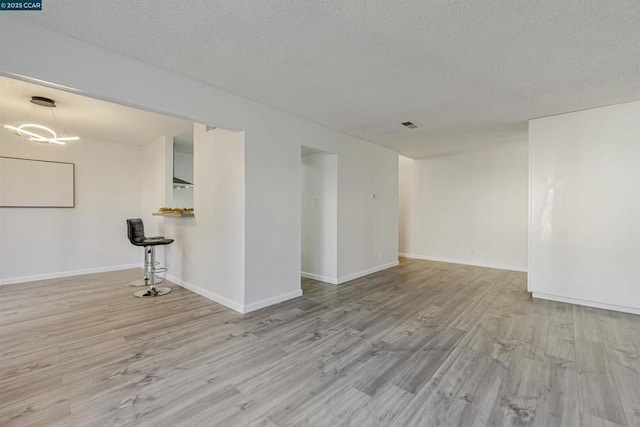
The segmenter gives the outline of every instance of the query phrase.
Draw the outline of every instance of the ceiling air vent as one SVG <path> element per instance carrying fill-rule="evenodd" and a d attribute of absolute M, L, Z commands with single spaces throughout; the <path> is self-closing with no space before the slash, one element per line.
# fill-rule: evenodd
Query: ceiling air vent
<path fill-rule="evenodd" d="M 406 121 L 408 122 L 403 122 L 402 125 L 410 129 L 415 129 L 419 127 L 419 126 L 410 121 Z"/>

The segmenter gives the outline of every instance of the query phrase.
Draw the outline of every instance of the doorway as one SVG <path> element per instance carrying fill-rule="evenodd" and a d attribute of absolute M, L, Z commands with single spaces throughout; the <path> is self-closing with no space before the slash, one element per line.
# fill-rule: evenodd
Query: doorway
<path fill-rule="evenodd" d="M 301 153 L 301 275 L 303 279 L 303 289 L 314 281 L 337 284 L 337 154 L 323 151 L 310 147 L 302 146 Z"/>

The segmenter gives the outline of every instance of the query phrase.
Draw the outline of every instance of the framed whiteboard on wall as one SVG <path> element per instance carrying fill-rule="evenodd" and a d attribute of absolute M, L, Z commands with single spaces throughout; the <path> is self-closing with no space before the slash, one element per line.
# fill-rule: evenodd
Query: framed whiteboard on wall
<path fill-rule="evenodd" d="M 0 208 L 75 208 L 75 164 L 72 163 L 6 157 L 0 157 Z"/>

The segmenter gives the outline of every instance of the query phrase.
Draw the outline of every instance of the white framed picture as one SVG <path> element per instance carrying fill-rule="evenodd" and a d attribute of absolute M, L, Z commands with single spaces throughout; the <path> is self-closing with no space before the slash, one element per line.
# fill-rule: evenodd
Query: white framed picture
<path fill-rule="evenodd" d="M 7 157 L 0 157 L 0 207 L 5 208 L 75 208 L 75 164 L 73 163 Z"/>

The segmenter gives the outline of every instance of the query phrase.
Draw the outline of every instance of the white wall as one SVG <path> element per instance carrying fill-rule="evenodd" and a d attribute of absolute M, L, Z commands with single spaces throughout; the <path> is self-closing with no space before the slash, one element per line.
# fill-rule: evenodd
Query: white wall
<path fill-rule="evenodd" d="M 149 220 L 156 220 L 148 215 L 152 212 L 158 212 L 159 208 L 167 206 L 172 207 L 173 203 L 172 178 L 172 157 L 173 142 L 171 137 L 162 136 L 148 143 L 141 148 L 143 161 L 138 167 L 141 171 L 141 175 L 139 183 L 141 194 L 139 210 L 138 216 L 142 216 L 147 215 Z M 145 235 L 153 235 L 146 230 L 145 230 Z"/>
<path fill-rule="evenodd" d="M 342 281 L 397 264 L 398 155 L 387 149 L 341 133 L 288 113 L 268 107 L 126 57 L 22 21 L 13 15 L 3 14 L 0 18 L 0 37 L 4 40 L 21 40 L 20 45 L 4 42 L 0 48 L 2 73 L 24 76 L 73 88 L 88 95 L 231 130 L 245 130 L 245 311 L 252 310 L 300 295 L 301 254 L 300 249 L 300 146 L 304 145 L 338 154 L 338 276 Z M 370 199 L 371 192 L 377 192 L 377 199 Z"/>
<path fill-rule="evenodd" d="M 398 247 L 398 155 L 388 150 L 366 144 L 350 144 L 343 147 L 332 147 L 329 151 L 338 153 L 338 210 L 339 214 L 338 229 L 338 282 L 343 283 L 358 277 L 363 273 L 376 271 L 381 268 L 397 265 Z"/>
<path fill-rule="evenodd" d="M 533 120 L 529 123 L 531 167 L 530 254 L 529 289 L 535 297 L 544 298 L 631 312 L 640 314 L 640 102 L 635 102 Z"/>
<path fill-rule="evenodd" d="M 410 249 L 412 234 L 413 208 L 413 196 L 414 164 L 415 160 L 404 156 L 399 156 L 399 252 L 406 257 L 407 253 Z"/>
<path fill-rule="evenodd" d="M 528 155 L 526 142 L 490 150 L 427 159 L 413 160 L 404 157 L 400 159 L 400 195 L 402 215 L 400 221 L 400 252 L 412 257 L 522 271 L 527 271 Z"/>
<path fill-rule="evenodd" d="M 142 264 L 142 253 L 127 240 L 125 219 L 139 216 L 141 195 L 139 183 L 141 176 L 139 167 L 142 151 L 140 147 L 84 138 L 77 142 L 71 142 L 64 146 L 47 146 L 26 141 L 7 132 L 0 131 L 0 156 L 69 162 L 75 163 L 76 208 L 0 208 L 0 283 L 5 284 L 137 266 Z"/>
<path fill-rule="evenodd" d="M 302 156 L 301 196 L 302 200 L 301 208 L 302 258 L 302 276 L 330 283 L 337 283 L 337 187 L 337 155 L 319 153 Z"/>
<path fill-rule="evenodd" d="M 143 205 L 143 213 L 147 234 L 159 234 L 175 240 L 171 245 L 163 248 L 159 258 L 169 270 L 167 277 L 173 281 L 239 311 L 244 311 L 244 216 L 244 133 L 215 129 L 207 132 L 205 125 L 195 124 L 194 129 L 194 178 L 202 184 L 194 187 L 195 218 L 167 218 L 150 215 L 164 204 L 164 186 L 169 185 L 163 181 L 165 174 L 172 175 L 172 170 L 166 168 L 166 157 L 171 158 L 173 152 L 164 148 L 171 138 L 162 138 L 146 146 L 144 156 L 149 160 L 143 167 L 144 175 L 143 190 L 148 196 Z"/>

